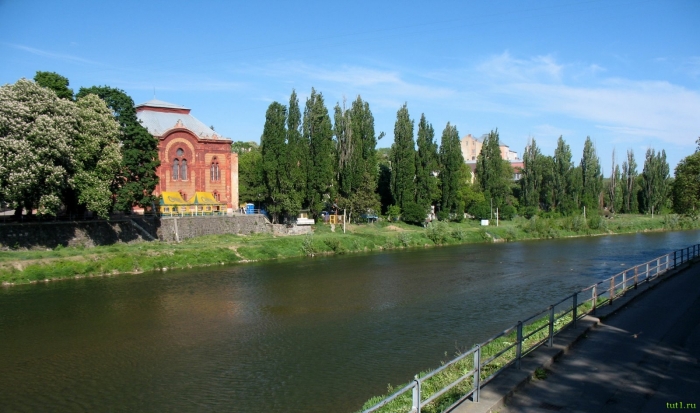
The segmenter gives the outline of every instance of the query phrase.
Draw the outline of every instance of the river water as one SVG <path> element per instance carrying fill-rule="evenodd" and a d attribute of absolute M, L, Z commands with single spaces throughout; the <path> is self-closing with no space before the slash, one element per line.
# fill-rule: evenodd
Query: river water
<path fill-rule="evenodd" d="M 0 289 L 0 411 L 35 412 L 74 412 L 97 411 L 126 412 L 354 412 L 370 397 L 385 392 L 388 384 L 406 383 L 418 371 L 436 367 L 444 360 L 577 290 L 643 261 L 699 242 L 700 231 L 686 231 L 494 244 L 471 245 L 271 262 L 151 274 L 74 280 Z"/>

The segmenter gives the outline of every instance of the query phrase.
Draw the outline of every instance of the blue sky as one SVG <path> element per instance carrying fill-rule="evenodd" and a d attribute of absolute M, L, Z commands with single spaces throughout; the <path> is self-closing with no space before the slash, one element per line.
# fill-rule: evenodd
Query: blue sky
<path fill-rule="evenodd" d="M 379 147 L 391 146 L 397 109 L 405 102 L 416 123 L 422 112 L 435 127 L 438 138 L 448 121 L 456 125 L 461 135 L 480 136 L 498 127 L 501 141 L 520 153 L 532 136 L 545 154 L 552 155 L 560 134 L 568 142 L 578 165 L 586 135 L 594 140 L 605 173 L 609 175 L 613 148 L 621 164 L 628 149 L 634 150 L 641 173 L 646 148 L 665 149 L 672 171 L 679 160 L 693 152 L 700 128 L 700 2 L 696 0 L 483 1 L 387 2 L 366 1 L 342 2 L 123 1 L 119 2 L 0 0 L 0 84 L 13 83 L 23 77 L 32 78 L 37 70 L 54 71 L 69 78 L 71 88 L 104 84 L 125 90 L 138 103 L 156 98 L 190 107 L 193 115 L 233 140 L 260 141 L 266 108 L 273 100 L 287 104 L 292 88 L 298 91 L 302 107 L 313 86 L 323 94 L 330 112 L 335 104 L 361 95 L 372 107 L 377 132 L 387 132 Z"/>

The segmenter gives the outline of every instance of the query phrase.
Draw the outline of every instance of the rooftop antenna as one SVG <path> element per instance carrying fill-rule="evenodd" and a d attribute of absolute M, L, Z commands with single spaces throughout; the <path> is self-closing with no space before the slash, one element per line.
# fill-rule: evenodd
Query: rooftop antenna
<path fill-rule="evenodd" d="M 154 88 L 153 86 L 153 98 L 155 101 L 156 97 L 155 86 Z"/>

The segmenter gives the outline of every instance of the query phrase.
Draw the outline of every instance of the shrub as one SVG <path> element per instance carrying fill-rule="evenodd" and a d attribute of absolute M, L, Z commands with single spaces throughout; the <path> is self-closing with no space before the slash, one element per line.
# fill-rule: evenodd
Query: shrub
<path fill-rule="evenodd" d="M 476 219 L 490 219 L 491 213 L 491 208 L 489 202 L 484 201 L 482 202 L 476 203 L 470 206 L 469 210 L 467 212 L 471 215 Z"/>
<path fill-rule="evenodd" d="M 427 225 L 426 231 L 426 236 L 437 245 L 443 244 L 448 241 L 449 237 L 449 232 L 448 225 L 442 222 L 432 222 Z"/>
<path fill-rule="evenodd" d="M 511 205 L 505 205 L 499 212 L 499 214 L 501 219 L 510 220 L 515 216 L 517 212 L 515 207 Z"/>
<path fill-rule="evenodd" d="M 411 203 L 407 203 L 402 214 L 402 220 L 405 222 L 418 225 L 422 225 L 425 221 L 427 216 L 427 210 L 416 203 L 412 201 Z"/>

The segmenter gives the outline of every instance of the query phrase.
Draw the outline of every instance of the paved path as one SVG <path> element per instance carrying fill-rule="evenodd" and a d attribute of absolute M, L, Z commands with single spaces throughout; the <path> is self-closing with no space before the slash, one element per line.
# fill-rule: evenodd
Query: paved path
<path fill-rule="evenodd" d="M 641 412 L 645 413 L 675 410 L 700 410 L 700 262 L 657 284 L 639 289 L 648 291 L 626 296 L 617 305 L 609 306 L 609 314 L 600 315 L 602 321 L 596 326 L 597 320 L 592 317 L 575 331 L 569 332 L 569 337 L 562 337 L 561 341 L 574 340 L 579 334 L 582 338 L 572 345 L 566 344 L 558 349 L 544 349 L 522 365 L 522 371 L 509 372 L 485 386 L 480 403 L 465 402 L 452 411 L 461 413 L 476 412 L 498 412 L 503 413 L 528 412 Z M 534 369 L 545 364 L 548 377 L 543 380 L 532 380 L 523 384 Z M 552 357 L 565 353 L 553 363 Z M 512 397 L 507 394 L 516 389 Z"/>

